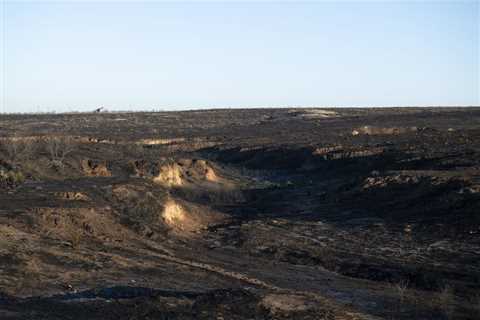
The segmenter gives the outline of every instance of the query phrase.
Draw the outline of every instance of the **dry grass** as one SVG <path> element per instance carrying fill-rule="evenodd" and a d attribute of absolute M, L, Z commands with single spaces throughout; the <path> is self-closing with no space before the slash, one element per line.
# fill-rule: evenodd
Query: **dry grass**
<path fill-rule="evenodd" d="M 69 239 L 70 242 L 72 246 L 72 248 L 78 248 L 82 241 L 83 237 L 83 231 L 82 229 L 75 226 L 70 226 L 72 227 L 67 228 L 66 232 L 67 232 Z"/>
<path fill-rule="evenodd" d="M 16 295 L 24 296 L 33 295 L 34 293 L 34 288 L 36 288 L 40 279 L 40 267 L 38 264 L 36 259 L 30 259 L 25 262 L 24 268 L 20 271 L 21 275 L 14 289 Z"/>

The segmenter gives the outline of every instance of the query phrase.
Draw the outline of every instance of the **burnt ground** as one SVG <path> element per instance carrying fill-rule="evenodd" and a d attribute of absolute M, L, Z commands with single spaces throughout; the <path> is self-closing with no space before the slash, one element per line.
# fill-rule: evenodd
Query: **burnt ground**
<path fill-rule="evenodd" d="M 383 109 L 248 109 L 142 113 L 0 115 L 0 319 L 480 319 L 480 108 L 387 108 Z"/>

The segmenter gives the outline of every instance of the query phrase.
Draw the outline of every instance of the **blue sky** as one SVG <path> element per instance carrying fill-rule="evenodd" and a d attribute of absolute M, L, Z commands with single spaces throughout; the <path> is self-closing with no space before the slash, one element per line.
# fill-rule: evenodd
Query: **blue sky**
<path fill-rule="evenodd" d="M 2 2 L 2 48 L 1 53 L 2 95 L 0 112 L 17 112 L 89 110 L 101 104 L 111 110 L 139 109 L 175 109 L 217 107 L 288 106 L 388 106 L 411 105 L 480 105 L 479 60 L 479 1 L 432 2 L 306 2 L 302 3 L 268 2 L 209 2 L 185 2 L 181 3 L 153 2 L 16 2 Z"/>

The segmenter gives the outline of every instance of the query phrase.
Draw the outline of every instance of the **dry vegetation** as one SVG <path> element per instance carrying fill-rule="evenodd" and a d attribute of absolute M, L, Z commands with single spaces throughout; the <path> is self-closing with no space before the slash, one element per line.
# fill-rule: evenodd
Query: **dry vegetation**
<path fill-rule="evenodd" d="M 75 144 L 73 140 L 69 137 L 46 137 L 43 142 L 45 144 L 45 148 L 48 153 L 50 162 L 53 167 L 59 168 L 63 168 L 65 159 L 67 156 L 75 150 Z"/>

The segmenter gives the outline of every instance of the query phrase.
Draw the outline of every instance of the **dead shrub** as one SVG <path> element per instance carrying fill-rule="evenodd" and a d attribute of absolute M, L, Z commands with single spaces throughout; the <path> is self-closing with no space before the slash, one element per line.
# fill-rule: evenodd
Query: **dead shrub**
<path fill-rule="evenodd" d="M 399 298 L 400 302 L 404 302 L 407 296 L 409 283 L 408 280 L 403 280 L 397 283 L 393 284 L 392 283 L 392 288 L 398 298 Z"/>
<path fill-rule="evenodd" d="M 455 298 L 454 291 L 452 287 L 448 285 L 445 285 L 442 289 L 437 295 L 436 300 L 437 306 L 438 304 L 439 309 L 441 309 L 447 318 L 450 319 L 454 313 L 455 305 L 454 306 Z"/>
<path fill-rule="evenodd" d="M 64 161 L 67 156 L 74 151 L 76 146 L 73 140 L 69 137 L 49 137 L 44 140 L 45 144 L 45 148 L 49 156 L 50 161 L 52 166 L 59 168 L 62 168 L 64 165 Z"/>

